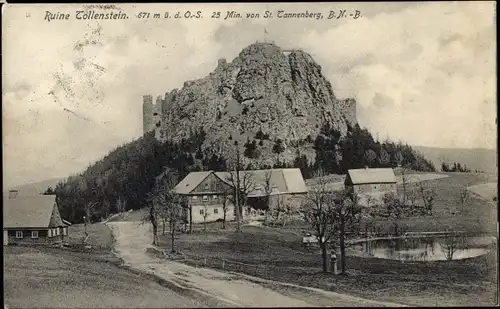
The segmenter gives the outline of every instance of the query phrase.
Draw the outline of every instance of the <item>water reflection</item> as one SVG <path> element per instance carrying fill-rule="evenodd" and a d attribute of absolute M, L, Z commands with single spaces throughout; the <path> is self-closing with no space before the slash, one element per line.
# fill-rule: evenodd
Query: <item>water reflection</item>
<path fill-rule="evenodd" d="M 374 240 L 360 243 L 350 246 L 358 255 L 379 258 L 406 261 L 433 261 L 456 260 L 474 257 L 482 255 L 488 252 L 491 248 L 495 239 L 489 236 L 473 237 L 469 237 L 462 235 L 452 235 L 444 237 L 406 238 Z"/>

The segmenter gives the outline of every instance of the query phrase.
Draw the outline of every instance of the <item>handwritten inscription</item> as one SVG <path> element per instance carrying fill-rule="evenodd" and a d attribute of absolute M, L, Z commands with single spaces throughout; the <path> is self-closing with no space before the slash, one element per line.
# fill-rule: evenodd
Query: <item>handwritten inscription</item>
<path fill-rule="evenodd" d="M 321 20 L 357 19 L 362 17 L 361 11 L 357 10 L 332 10 L 321 12 L 312 12 L 307 10 L 299 12 L 281 10 L 271 11 L 267 10 L 262 12 L 240 12 L 233 10 L 224 11 L 202 12 L 203 11 L 152 12 L 144 11 L 133 14 L 130 14 L 130 17 L 138 19 L 201 19 L 206 18 L 223 20 L 246 19 L 290 19 Z M 75 19 L 80 20 L 118 20 L 129 19 L 129 14 L 119 10 L 106 10 L 104 11 L 90 10 L 67 13 L 45 11 L 44 20 L 50 21 Z"/>

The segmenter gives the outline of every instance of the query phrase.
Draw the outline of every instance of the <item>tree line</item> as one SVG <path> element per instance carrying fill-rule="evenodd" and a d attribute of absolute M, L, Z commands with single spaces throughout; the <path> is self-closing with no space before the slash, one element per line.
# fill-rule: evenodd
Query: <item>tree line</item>
<path fill-rule="evenodd" d="M 143 208 L 151 199 L 150 194 L 155 187 L 158 178 L 169 168 L 175 169 L 176 175 L 180 180 L 192 171 L 211 170 L 225 170 L 225 160 L 217 155 L 204 155 L 201 151 L 201 146 L 207 134 L 201 129 L 188 138 L 177 143 L 171 142 L 160 143 L 151 132 L 132 142 L 118 147 L 110 152 L 102 159 L 92 164 L 82 173 L 68 177 L 65 181 L 59 182 L 55 188 L 48 188 L 44 194 L 55 194 L 62 216 L 74 223 L 82 223 L 84 215 L 89 222 L 97 221 L 113 213 L 122 212 L 126 210 Z"/>
<path fill-rule="evenodd" d="M 61 215 L 75 223 L 82 223 L 84 215 L 89 221 L 97 221 L 111 214 L 127 210 L 143 208 L 150 199 L 150 195 L 154 190 L 157 180 L 167 168 L 175 171 L 177 180 L 182 180 L 189 172 L 205 170 L 228 171 L 227 158 L 201 151 L 207 133 L 201 128 L 191 134 L 190 138 L 175 142 L 159 142 L 151 132 L 136 140 L 113 149 L 102 159 L 93 163 L 82 173 L 68 177 L 65 181 L 58 183 L 55 188 L 48 188 L 45 194 L 56 194 Z M 274 166 L 251 164 L 244 169 L 286 168 L 291 167 L 300 168 L 304 178 L 311 178 L 316 171 L 321 170 L 329 174 L 344 174 L 349 168 L 376 167 L 392 167 L 403 165 L 414 170 L 425 171 L 434 171 L 432 164 L 421 155 L 415 152 L 410 146 L 386 141 L 382 143 L 374 140 L 370 133 L 358 125 L 349 126 L 346 136 L 341 136 L 340 132 L 325 124 L 314 142 L 314 148 L 316 152 L 316 159 L 314 163 L 309 163 L 304 153 L 297 152 L 293 162 L 287 163 L 280 160 L 280 154 L 284 152 L 283 140 L 274 140 L 273 151 L 278 157 Z M 247 140 L 243 154 L 249 156 L 255 156 L 257 142 Z M 262 140 L 269 139 L 269 136 L 258 132 L 257 137 Z M 313 142 L 310 137 L 303 142 Z"/>
<path fill-rule="evenodd" d="M 464 164 L 464 165 L 459 164 L 461 163 L 454 162 L 453 164 L 449 164 L 445 162 L 442 162 L 441 165 L 441 170 L 444 172 L 457 172 L 470 173 L 473 171 Z M 474 172 L 478 173 L 481 171 L 477 170 L 474 170 Z"/>

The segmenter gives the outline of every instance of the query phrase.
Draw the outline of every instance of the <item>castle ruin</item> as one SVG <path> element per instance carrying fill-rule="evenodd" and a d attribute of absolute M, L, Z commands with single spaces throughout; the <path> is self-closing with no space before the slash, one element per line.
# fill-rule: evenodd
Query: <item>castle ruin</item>
<path fill-rule="evenodd" d="M 143 95 L 143 134 L 156 130 L 156 128 L 160 126 L 162 110 L 162 102 L 161 97 L 158 97 L 156 102 L 157 103 L 153 104 L 153 99 L 152 95 Z"/>

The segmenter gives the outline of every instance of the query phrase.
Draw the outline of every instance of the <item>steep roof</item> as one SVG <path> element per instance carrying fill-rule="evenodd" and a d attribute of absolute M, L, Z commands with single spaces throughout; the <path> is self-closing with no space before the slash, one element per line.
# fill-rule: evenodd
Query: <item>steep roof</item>
<path fill-rule="evenodd" d="M 250 173 L 252 176 L 252 181 L 254 185 L 254 190 L 248 194 L 251 197 L 262 196 L 266 195 L 266 180 L 269 176 L 269 182 L 271 186 L 271 194 L 282 194 L 303 193 L 307 193 L 307 188 L 303 179 L 300 169 L 296 168 L 292 168 L 288 169 L 278 169 L 256 170 L 240 171 L 240 179 L 244 178 L 245 173 Z M 230 179 L 231 172 L 215 172 L 216 176 L 226 182 Z"/>
<path fill-rule="evenodd" d="M 3 217 L 4 228 L 40 228 L 49 227 L 50 222 L 54 212 L 59 213 L 56 204 L 56 195 L 38 195 L 36 196 L 18 196 L 12 199 L 4 198 Z"/>
<path fill-rule="evenodd" d="M 174 189 L 175 192 L 179 194 L 188 194 L 193 190 L 205 179 L 213 172 L 211 171 L 204 171 L 202 172 L 192 172 L 187 175 Z"/>
<path fill-rule="evenodd" d="M 392 168 L 364 168 L 362 169 L 352 169 L 348 170 L 348 174 L 345 180 L 345 184 L 359 184 L 382 183 L 397 183 L 396 177 Z"/>

